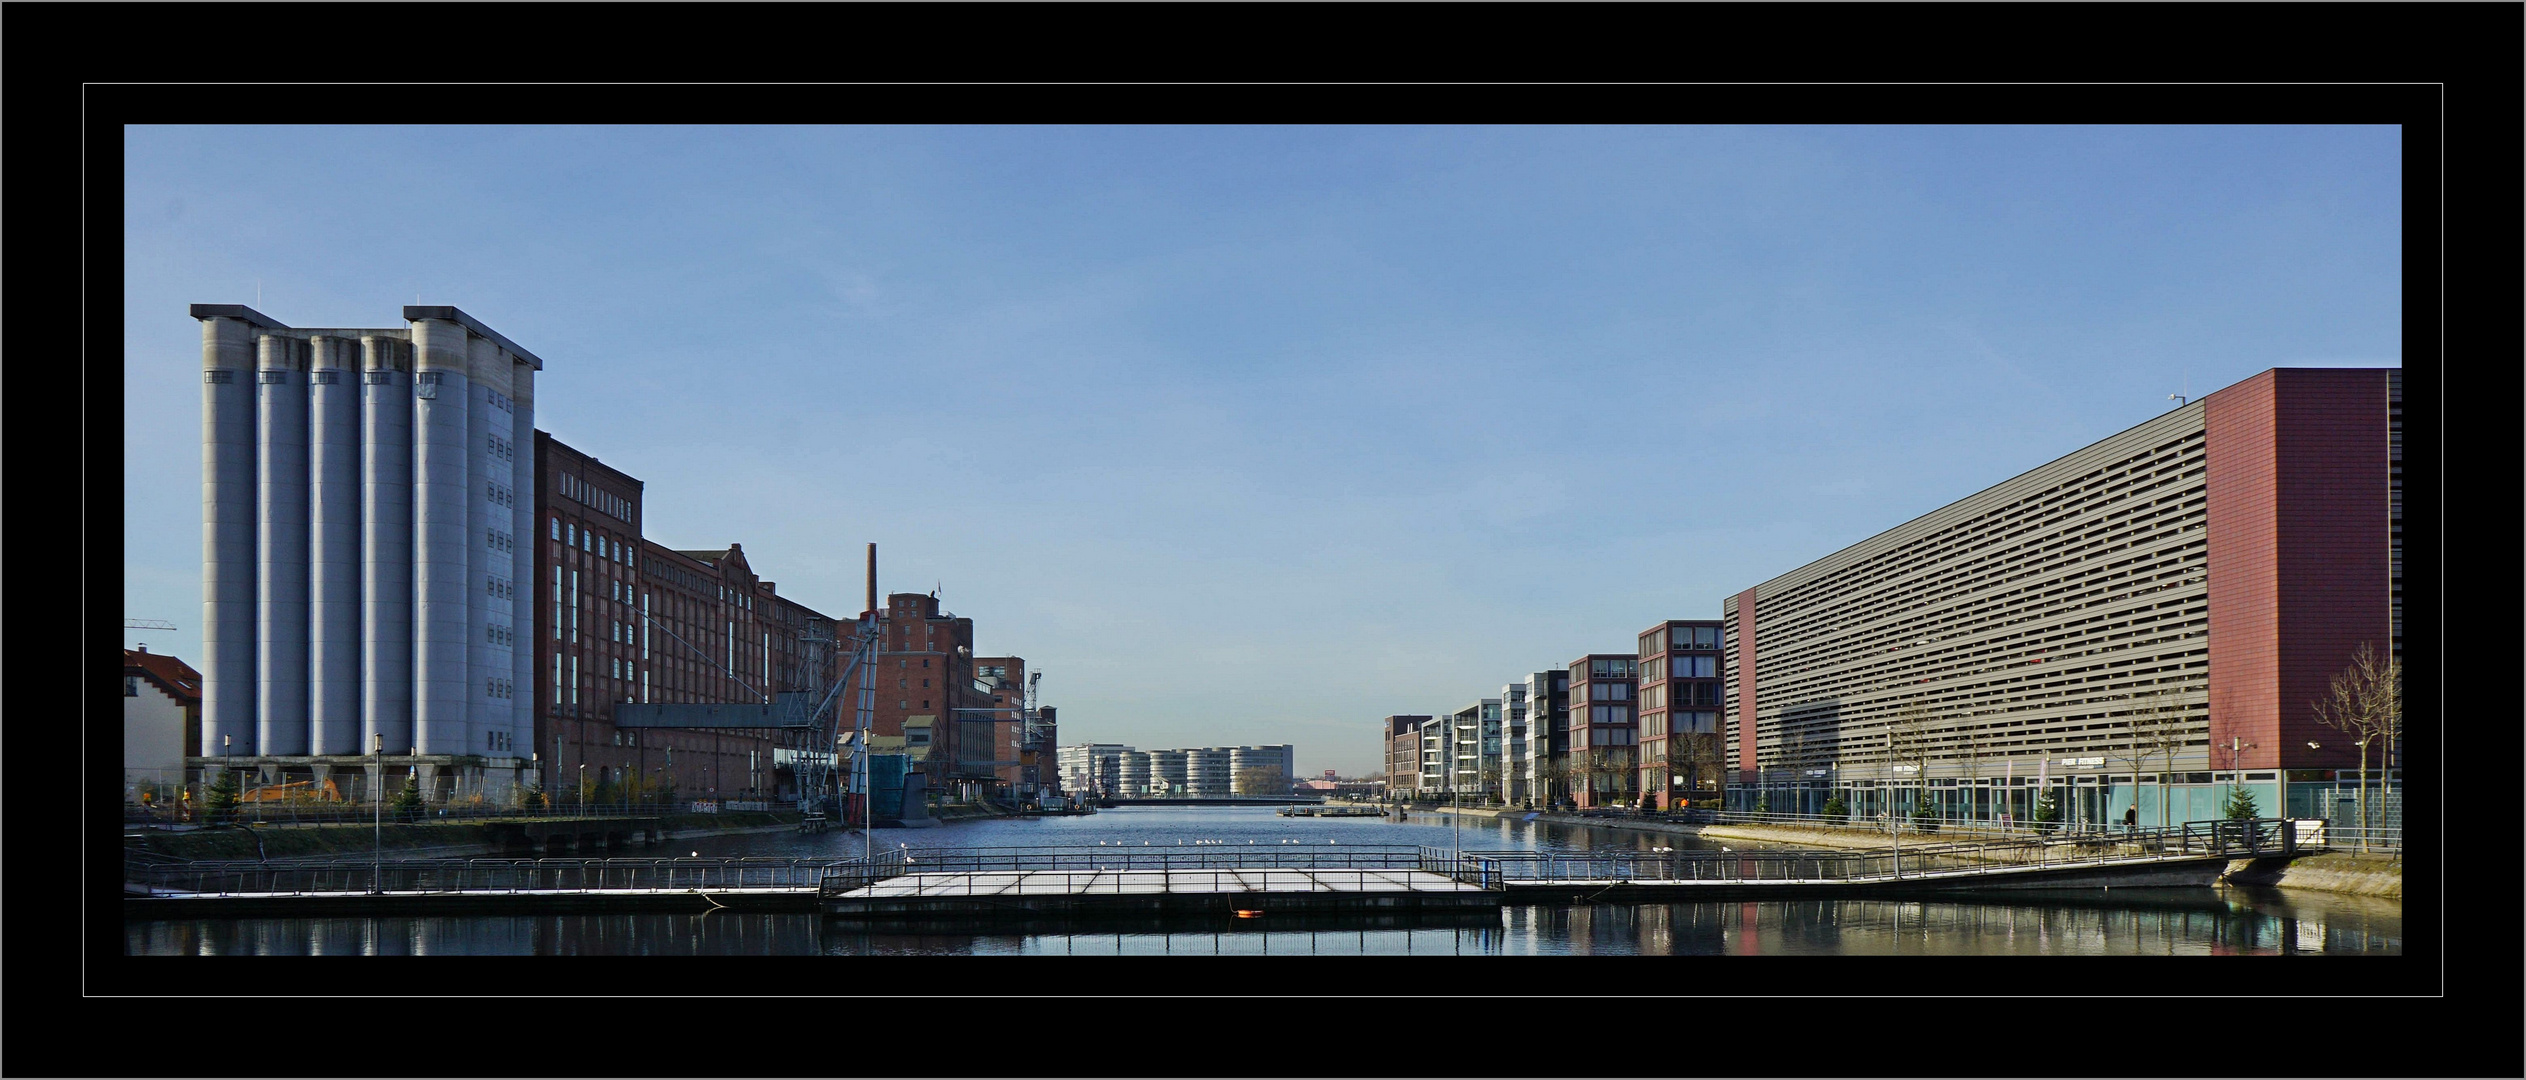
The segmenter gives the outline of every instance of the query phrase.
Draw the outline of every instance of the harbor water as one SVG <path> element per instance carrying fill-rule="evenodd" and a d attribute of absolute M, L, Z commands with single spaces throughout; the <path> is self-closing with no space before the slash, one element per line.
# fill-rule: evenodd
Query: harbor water
<path fill-rule="evenodd" d="M 1413 920 L 1382 916 L 1226 923 L 876 929 L 816 915 L 739 912 L 132 920 L 123 927 L 130 955 L 1531 955 L 1962 955 L 2399 954 L 2403 915 L 2398 901 L 2306 891 L 2217 887 L 1966 896 L 1939 899 L 1515 904 L 1479 916 Z M 975 820 L 931 828 L 801 834 L 785 831 L 681 838 L 660 845 L 657 854 L 850 858 L 869 846 L 924 848 L 1037 847 L 1151 849 L 1419 846 L 1470 851 L 1702 850 L 1745 845 L 1675 834 L 1501 818 L 1414 814 L 1410 819 L 1281 817 L 1267 807 L 1123 807 L 1086 816 Z"/>

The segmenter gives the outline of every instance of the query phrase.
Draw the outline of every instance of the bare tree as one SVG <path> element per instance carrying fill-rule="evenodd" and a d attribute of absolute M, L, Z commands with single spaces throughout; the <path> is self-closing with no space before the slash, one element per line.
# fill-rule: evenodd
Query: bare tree
<path fill-rule="evenodd" d="M 1918 802 L 1926 799 L 1928 776 L 1926 767 L 1932 755 L 1931 719 L 1927 707 L 1916 701 L 1902 707 L 1888 729 L 1889 776 L 1896 776 L 1895 767 L 1905 769 L 1916 786 L 1915 805 L 1898 811 L 1892 806 L 1893 795 L 1889 794 L 1889 816 L 1914 814 Z"/>
<path fill-rule="evenodd" d="M 1687 759 L 1693 772 L 1687 784 L 1697 792 L 1706 784 L 1715 789 L 1719 787 L 1725 768 L 1725 755 L 1721 737 L 1713 733 L 1693 736 L 1688 742 Z"/>
<path fill-rule="evenodd" d="M 1498 760 L 1487 758 L 1478 766 L 1477 773 L 1482 792 L 1487 800 L 1495 802 L 1501 801 L 1503 797 L 1502 782 L 1504 771 L 1502 766 Z"/>
<path fill-rule="evenodd" d="M 2155 753 L 2155 747 L 2144 727 L 2143 712 L 2149 707 L 2146 702 L 2127 694 L 2116 696 L 2125 706 L 2124 723 L 2120 738 L 2106 751 L 2110 759 L 2127 763 L 2131 770 L 2129 804 L 2126 821 L 2134 825 L 2137 821 L 2139 777 L 2149 757 Z"/>
<path fill-rule="evenodd" d="M 1285 783 L 1281 783 L 1281 772 L 1277 767 L 1252 767 L 1239 771 L 1235 778 L 1235 790 L 1242 795 L 1288 795 Z M 1281 790 L 1273 790 L 1277 785 Z"/>
<path fill-rule="evenodd" d="M 1983 765 L 1986 758 L 1986 736 L 1983 729 L 1988 711 L 1976 711 L 1959 727 L 1955 750 L 1955 756 L 1964 775 L 1964 787 L 1968 821 L 1976 819 L 1979 808 L 1978 804 Z"/>
<path fill-rule="evenodd" d="M 1673 778 L 1677 775 L 1674 762 L 1670 760 L 1672 747 L 1671 739 L 1642 745 L 1640 771 L 1644 791 L 1654 799 L 1665 799 L 1672 809 Z"/>
<path fill-rule="evenodd" d="M 2369 817 L 2366 804 L 2367 764 L 2370 743 L 2378 743 L 2380 751 L 2387 751 L 2402 729 L 2401 671 L 2399 658 L 2380 659 L 2371 645 L 2363 642 L 2355 653 L 2351 665 L 2334 677 L 2325 696 L 2313 704 L 2319 722 L 2352 737 L 2360 749 L 2360 770 L 2356 793 L 2362 851 L 2368 850 Z"/>
<path fill-rule="evenodd" d="M 2158 784 L 2162 829 L 2170 823 L 2170 810 L 2167 797 L 2174 756 L 2181 751 L 2185 743 L 2187 716 L 2179 691 L 2175 687 L 2161 685 L 2139 700 L 2132 717 L 2135 732 L 2151 753 L 2161 760 Z"/>

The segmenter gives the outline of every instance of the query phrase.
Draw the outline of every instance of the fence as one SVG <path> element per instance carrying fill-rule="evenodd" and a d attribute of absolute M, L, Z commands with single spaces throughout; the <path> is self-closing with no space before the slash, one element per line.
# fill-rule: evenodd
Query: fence
<path fill-rule="evenodd" d="M 1375 846 L 1294 849 L 1251 847 L 1210 850 L 1030 847 L 959 849 L 901 849 L 881 854 L 869 864 L 835 867 L 823 888 L 827 896 L 855 889 L 892 876 L 909 873 L 949 875 L 1004 873 L 1058 874 L 1065 885 L 1110 880 L 1104 875 L 1134 871 L 1206 876 L 1214 888 L 1236 871 L 1302 870 L 1319 876 L 1364 883 L 1373 872 L 1421 871 L 1488 888 L 1499 888 L 1498 870 L 1484 866 L 1472 856 L 1429 847 Z"/>
<path fill-rule="evenodd" d="M 2019 818 L 2004 820 L 1935 819 L 1925 822 L 1909 817 L 1897 819 L 1772 812 L 1694 810 L 1659 812 L 1607 808 L 1577 812 L 1583 818 L 1693 824 L 1734 824 L 1821 828 L 1907 837 L 2110 838 L 2127 835 L 2120 823 L 2060 821 L 2039 824 Z M 2358 830 L 2354 816 L 2347 809 L 2340 820 L 2301 819 L 2301 834 L 2326 838 L 2307 841 L 2308 845 L 2354 850 L 2364 837 L 2373 849 L 2400 850 L 2401 832 L 2399 825 Z M 2379 816 L 2372 795 L 2371 818 Z"/>
<path fill-rule="evenodd" d="M 407 813 L 390 804 L 383 808 L 382 820 L 391 823 L 478 821 L 488 819 L 554 819 L 604 817 L 655 817 L 668 814 L 752 810 L 793 812 L 795 803 L 759 800 L 716 800 L 717 810 L 700 810 L 696 801 L 679 799 L 675 802 L 576 804 L 527 808 L 461 804 L 428 805 Z M 380 819 L 379 808 L 371 802 L 241 802 L 229 811 L 225 820 L 253 825 L 370 824 Z M 191 825 L 216 823 L 198 794 L 191 804 L 144 806 L 126 803 L 122 819 L 126 825 Z"/>
<path fill-rule="evenodd" d="M 1782 850 L 1570 853 L 1485 851 L 1465 853 L 1469 877 L 1493 886 L 1563 882 L 1597 883 L 1854 881 L 1891 880 L 1958 872 L 1986 872 L 1999 867 L 2064 867 L 2164 860 L 2170 858 L 2277 854 L 2293 849 L 2277 818 L 2190 823 L 2165 829 L 1927 844 L 1895 850 L 1832 852 Z"/>
<path fill-rule="evenodd" d="M 836 873 L 867 873 L 855 864 L 819 859 L 689 858 L 667 859 L 455 859 L 398 861 L 385 863 L 312 860 L 154 862 L 126 858 L 126 881 L 157 893 L 308 895 L 334 893 L 510 893 L 544 891 L 718 890 L 779 888 L 811 890 Z"/>

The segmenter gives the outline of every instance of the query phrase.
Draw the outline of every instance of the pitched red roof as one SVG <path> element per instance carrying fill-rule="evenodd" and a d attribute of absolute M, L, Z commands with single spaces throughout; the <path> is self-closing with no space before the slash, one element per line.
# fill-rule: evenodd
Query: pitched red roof
<path fill-rule="evenodd" d="M 169 695 L 186 704 L 200 704 L 202 680 L 200 673 L 176 657 L 126 649 L 124 653 L 126 675 L 137 675 L 147 677 Z"/>

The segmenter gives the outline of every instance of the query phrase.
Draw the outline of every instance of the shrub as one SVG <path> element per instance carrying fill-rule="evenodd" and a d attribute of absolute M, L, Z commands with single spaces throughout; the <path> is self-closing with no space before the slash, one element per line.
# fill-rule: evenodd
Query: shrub
<path fill-rule="evenodd" d="M 1911 816 L 1913 825 L 1922 831 L 1936 831 L 1939 821 L 1937 809 L 1933 801 L 1924 795 L 1917 798 Z"/>
<path fill-rule="evenodd" d="M 2227 819 L 2236 820 L 2254 819 L 2260 815 L 2253 791 L 2242 786 L 2236 786 L 2231 788 L 2223 805 L 2223 814 Z"/>
<path fill-rule="evenodd" d="M 1822 813 L 1828 817 L 1847 817 L 1850 812 L 1848 804 L 1844 796 L 1837 792 L 1829 798 L 1822 808 Z"/>
<path fill-rule="evenodd" d="M 2038 798 L 2033 816 L 2034 825 L 2038 832 L 2050 833 L 2059 827 L 2059 812 L 2057 800 L 2053 792 L 2047 789 Z"/>
<path fill-rule="evenodd" d="M 231 770 L 222 769 L 205 793 L 205 824 L 224 824 L 233 819 L 235 808 L 239 800 L 240 789 L 237 774 Z"/>
<path fill-rule="evenodd" d="M 391 807 L 397 819 L 408 822 L 416 821 L 421 818 L 425 805 L 417 776 L 408 776 L 406 784 L 391 800 Z"/>

